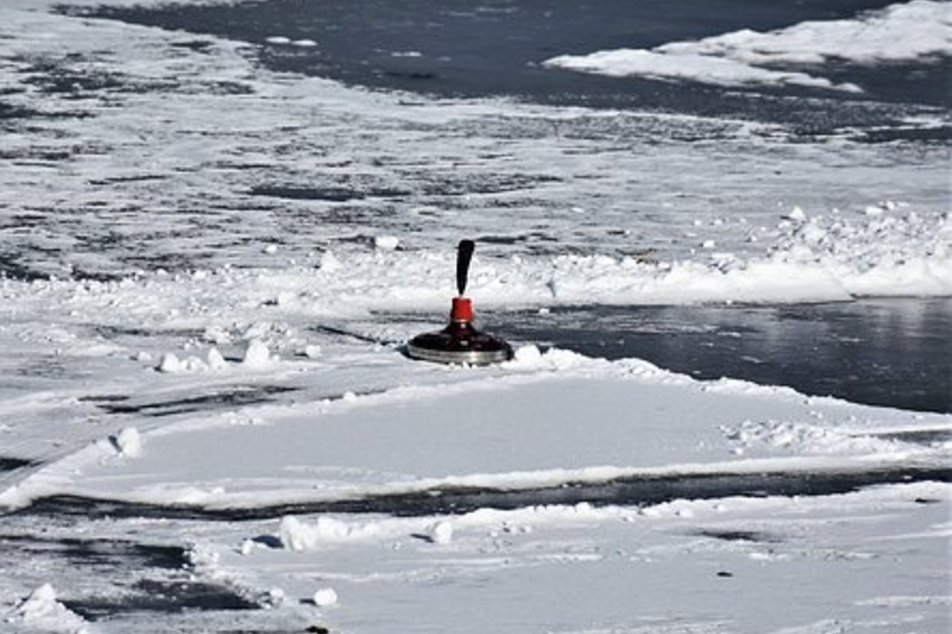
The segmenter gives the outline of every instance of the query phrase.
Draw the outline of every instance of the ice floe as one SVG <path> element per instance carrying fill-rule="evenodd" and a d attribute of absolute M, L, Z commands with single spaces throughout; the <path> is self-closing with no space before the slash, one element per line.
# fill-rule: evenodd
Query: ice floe
<path fill-rule="evenodd" d="M 732 86 L 755 85 L 795 85 L 856 93 L 863 92 L 859 86 L 849 83 L 836 83 L 821 76 L 823 64 L 833 61 L 864 65 L 885 62 L 924 60 L 952 55 L 952 9 L 948 3 L 930 0 L 913 0 L 862 14 L 854 19 L 810 21 L 774 31 L 763 33 L 746 29 L 695 41 L 673 42 L 650 49 L 622 49 L 596 52 L 586 55 L 562 55 L 547 60 L 546 65 L 572 70 L 616 76 L 638 76 L 674 80 L 690 80 Z M 783 68 L 822 67 L 809 72 Z"/>

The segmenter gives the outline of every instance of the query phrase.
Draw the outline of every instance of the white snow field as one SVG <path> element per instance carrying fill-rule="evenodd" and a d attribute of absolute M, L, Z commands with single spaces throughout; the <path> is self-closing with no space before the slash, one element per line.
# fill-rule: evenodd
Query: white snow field
<path fill-rule="evenodd" d="M 490 368 L 447 367 L 409 361 L 399 344 L 444 320 L 452 293 L 453 248 L 460 237 L 480 238 L 469 289 L 477 307 L 545 310 L 553 306 L 852 301 L 863 296 L 947 296 L 952 293 L 952 238 L 946 144 L 859 143 L 852 128 L 810 139 L 774 124 L 649 113 L 547 107 L 497 100 L 454 101 L 374 92 L 261 68 L 246 43 L 52 13 L 44 0 L 6 0 L 0 7 L 0 81 L 3 105 L 32 115 L 5 120 L 0 153 L 0 249 L 9 272 L 0 289 L 0 632 L 145 633 L 179 632 L 502 633 L 941 633 L 950 630 L 950 415 L 871 407 L 733 380 L 697 381 L 633 358 L 609 362 L 521 342 L 514 361 Z M 734 34 L 650 52 L 648 76 L 666 76 L 664 55 L 710 56 L 754 69 L 764 56 L 787 62 L 825 38 L 854 41 L 850 60 L 880 60 L 900 40 L 903 59 L 948 52 L 948 4 L 917 0 L 834 25 L 807 23 L 769 35 Z M 895 125 L 914 132 L 947 124 L 947 112 L 925 107 L 907 110 Z M 100 88 L 46 90 L 50 65 L 65 77 L 101 78 Z M 293 195 L 307 187 L 337 192 L 344 184 L 356 193 L 350 200 Z"/>

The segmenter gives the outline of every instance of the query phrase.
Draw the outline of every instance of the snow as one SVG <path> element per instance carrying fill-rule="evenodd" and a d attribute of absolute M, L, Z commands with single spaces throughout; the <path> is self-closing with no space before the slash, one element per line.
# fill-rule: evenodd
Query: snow
<path fill-rule="evenodd" d="M 946 2 L 931 0 L 914 0 L 891 5 L 879 11 L 869 12 L 854 19 L 803 22 L 783 29 L 762 33 L 746 29 L 694 41 L 668 43 L 652 49 L 622 49 L 596 52 L 586 55 L 563 55 L 546 60 L 547 65 L 571 70 L 617 76 L 641 76 L 671 80 L 689 80 L 731 86 L 760 85 L 794 85 L 856 93 L 863 92 L 856 84 L 837 84 L 821 76 L 798 70 L 778 70 L 777 67 L 815 66 L 820 73 L 824 64 L 836 61 L 862 65 L 880 62 L 925 61 L 952 54 L 952 5 Z"/>

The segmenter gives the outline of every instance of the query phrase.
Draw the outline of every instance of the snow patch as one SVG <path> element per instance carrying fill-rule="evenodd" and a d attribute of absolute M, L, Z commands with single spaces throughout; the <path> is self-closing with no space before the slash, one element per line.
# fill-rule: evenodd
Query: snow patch
<path fill-rule="evenodd" d="M 734 453 L 741 454 L 757 448 L 781 449 L 802 455 L 825 454 L 859 455 L 868 454 L 878 454 L 882 455 L 895 454 L 907 448 L 900 441 L 877 438 L 861 431 L 844 428 L 835 428 L 797 421 L 746 421 L 736 426 L 722 428 L 726 438 L 734 444 Z"/>

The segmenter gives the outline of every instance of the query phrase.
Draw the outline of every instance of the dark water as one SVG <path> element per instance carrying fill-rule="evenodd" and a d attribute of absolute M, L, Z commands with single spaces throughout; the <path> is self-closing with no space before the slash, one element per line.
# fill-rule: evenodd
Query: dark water
<path fill-rule="evenodd" d="M 260 47 L 254 51 L 262 63 L 274 69 L 317 75 L 365 86 L 459 97 L 505 95 L 539 102 L 629 108 L 647 108 L 716 116 L 733 116 L 791 123 L 811 134 L 839 127 L 897 122 L 903 111 L 897 104 L 908 103 L 948 106 L 952 101 L 947 82 L 952 75 L 952 59 L 926 65 L 892 64 L 872 68 L 846 64 L 826 66 L 822 74 L 837 82 L 854 81 L 867 91 L 860 99 L 804 88 L 741 90 L 707 86 L 700 83 L 602 77 L 543 67 L 542 61 L 561 54 L 583 54 L 605 49 L 654 47 L 671 41 L 692 40 L 747 28 L 762 31 L 786 27 L 808 20 L 852 18 L 862 11 L 879 9 L 892 4 L 891 0 L 804 0 L 780 2 L 741 0 L 597 0 L 574 2 L 559 0 L 357 0 L 270 0 L 223 6 L 171 6 L 155 8 L 101 8 L 90 14 L 140 24 L 216 35 L 250 42 Z M 266 43 L 270 36 L 315 40 L 317 47 Z M 811 102 L 796 98 L 811 95 L 830 98 Z"/>
<path fill-rule="evenodd" d="M 600 307 L 553 309 L 547 316 L 534 313 L 486 315 L 487 329 L 514 340 L 547 344 L 593 356 L 610 358 L 641 357 L 662 367 L 703 379 L 715 379 L 725 376 L 763 384 L 786 385 L 811 395 L 840 397 L 855 402 L 925 411 L 952 412 L 952 298 L 871 299 L 848 303 L 772 306 Z"/>

